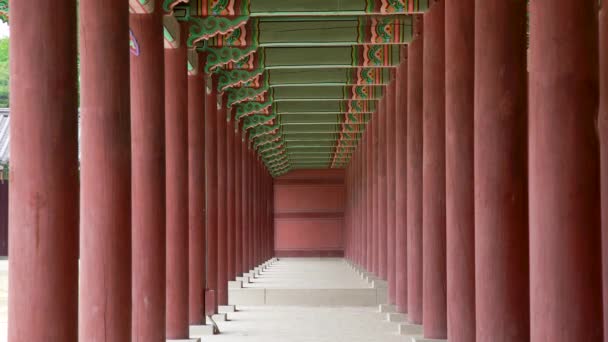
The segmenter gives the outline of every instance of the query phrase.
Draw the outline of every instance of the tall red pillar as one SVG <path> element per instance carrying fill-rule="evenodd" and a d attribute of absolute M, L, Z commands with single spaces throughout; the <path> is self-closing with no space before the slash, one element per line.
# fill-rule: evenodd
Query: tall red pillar
<path fill-rule="evenodd" d="M 600 111 L 598 123 L 599 128 L 600 142 L 601 162 L 602 224 L 603 277 L 604 329 L 604 342 L 608 342 L 608 7 L 604 4 L 600 12 L 599 17 L 600 66 Z"/>
<path fill-rule="evenodd" d="M 241 158 L 242 182 L 241 187 L 242 197 L 241 201 L 242 209 L 242 255 L 243 273 L 249 272 L 250 268 L 249 257 L 249 241 L 250 237 L 249 232 L 249 174 L 249 152 L 247 142 L 247 135 L 244 131 L 241 143 L 241 150 L 242 148 Z"/>
<path fill-rule="evenodd" d="M 205 129 L 206 125 L 205 118 L 205 85 L 202 71 L 197 68 L 188 78 L 188 180 L 188 190 L 189 194 L 188 205 L 189 218 L 188 222 L 189 230 L 189 325 L 205 325 L 205 298 L 206 266 L 205 201 L 206 192 L 205 179 Z M 198 55 L 192 57 L 198 61 Z"/>
<path fill-rule="evenodd" d="M 254 242 L 255 236 L 255 224 L 254 220 L 255 200 L 254 186 L 255 178 L 255 151 L 250 148 L 249 151 L 249 162 L 248 164 L 249 168 L 248 172 L 249 176 L 249 194 L 248 213 L 249 219 L 249 261 L 250 262 L 249 269 L 251 270 L 256 266 L 254 257 L 255 253 L 255 246 Z"/>
<path fill-rule="evenodd" d="M 537 0 L 530 4 L 530 62 L 529 71 L 530 105 L 528 138 L 529 142 L 530 302 L 530 340 L 535 341 L 601 341 L 603 337 L 602 302 L 601 223 L 599 145 L 597 135 L 598 92 L 599 88 L 598 67 L 598 2 L 590 1 L 573 3 L 565 0 Z"/>
<path fill-rule="evenodd" d="M 379 276 L 382 280 L 387 280 L 387 164 L 386 166 L 387 154 L 386 134 L 387 128 L 387 99 L 385 96 L 382 100 L 378 101 L 380 107 L 378 119 L 377 137 L 378 173 L 378 188 L 377 192 L 378 206 L 378 237 L 377 246 L 378 250 Z"/>
<path fill-rule="evenodd" d="M 242 258 L 243 260 L 243 248 L 242 237 L 243 239 L 242 218 L 243 209 L 242 202 L 242 198 L 243 194 L 242 189 L 242 145 L 240 137 L 239 122 L 235 120 L 234 132 L 232 132 L 234 147 L 234 174 L 235 196 L 234 200 L 235 230 L 235 276 L 240 276 L 244 272 Z"/>
<path fill-rule="evenodd" d="M 128 35 L 123 34 L 129 30 L 128 4 L 123 1 L 112 1 L 104 3 L 92 1 L 81 1 L 80 10 L 81 26 L 81 48 L 80 58 L 81 64 L 81 188 L 80 223 L 82 228 L 80 235 L 80 261 L 79 340 L 98 340 L 131 341 L 131 157 L 129 67 Z M 105 326 L 98 323 L 104 320 Z"/>
<path fill-rule="evenodd" d="M 423 167 L 423 308 L 424 336 L 428 338 L 443 339 L 447 338 L 446 265 L 446 240 L 445 197 L 445 2 L 435 2 L 425 16 L 424 27 L 425 38 L 423 48 L 423 157 L 422 161 Z"/>
<path fill-rule="evenodd" d="M 189 264 L 188 215 L 188 91 L 186 30 L 180 25 L 179 35 L 176 39 L 179 45 L 174 48 L 165 48 L 165 113 L 166 175 L 166 302 L 167 309 L 166 320 L 166 339 L 184 339 L 189 337 L 189 296 L 188 287 L 189 277 L 188 270 Z M 177 20 L 173 18 L 167 16 L 164 20 Z"/>
<path fill-rule="evenodd" d="M 373 115 L 373 116 L 370 128 L 371 130 L 370 145 L 370 153 L 369 151 L 371 170 L 371 177 L 370 181 L 371 189 L 372 218 L 371 223 L 371 263 L 372 269 L 370 270 L 375 276 L 379 276 L 378 249 L 378 192 L 377 194 L 378 186 L 378 168 L 377 133 L 379 113 L 377 108 Z"/>
<path fill-rule="evenodd" d="M 133 300 L 132 323 L 132 340 L 160 341 L 165 339 L 166 292 L 165 287 L 166 248 L 165 241 L 166 236 L 165 223 L 166 214 L 165 197 L 165 138 L 164 63 L 159 63 L 164 57 L 162 10 L 160 2 L 156 2 L 153 14 L 130 14 L 130 26 L 140 54 L 132 54 L 130 63 L 131 67 L 132 174 L 132 274 L 133 278 L 132 291 Z"/>
<path fill-rule="evenodd" d="M 212 303 L 206 303 L 206 311 L 211 314 L 211 305 L 215 313 L 217 304 L 218 264 L 218 208 L 217 195 L 218 191 L 217 170 L 217 158 L 218 154 L 217 147 L 218 142 L 217 125 L 217 81 L 212 75 L 206 75 L 205 108 L 205 156 L 206 208 L 206 289 L 210 294 L 208 298 Z"/>
<path fill-rule="evenodd" d="M 423 137 L 422 133 L 423 101 L 423 37 L 422 33 L 423 25 L 423 15 L 414 16 L 414 28 L 415 32 L 414 39 L 408 46 L 408 67 L 407 95 L 408 99 L 407 108 L 407 275 L 408 287 L 407 291 L 408 305 L 408 317 L 411 323 L 422 324 L 422 299 L 423 295 L 422 284 L 422 161 L 422 153 Z"/>
<path fill-rule="evenodd" d="M 8 341 L 57 341 L 74 342 L 78 340 L 78 117 L 76 56 L 77 52 L 76 1 L 18 0 L 10 2 L 10 54 L 11 79 L 10 83 L 11 117 L 9 221 L 9 270 Z M 39 42 L 47 42 L 43 49 Z M 34 21 L 38 29 L 31 28 Z"/>
<path fill-rule="evenodd" d="M 387 86 L 386 103 L 386 154 L 386 178 L 387 182 L 386 191 L 386 204 L 387 212 L 386 216 L 387 242 L 387 275 L 389 299 L 390 304 L 396 304 L 396 278 L 395 280 L 396 266 L 395 252 L 396 246 L 396 231 L 395 227 L 396 221 L 395 211 L 396 207 L 396 196 L 395 177 L 396 173 L 395 146 L 396 139 L 395 122 L 395 100 L 396 88 L 395 79 Z"/>
<path fill-rule="evenodd" d="M 234 179 L 235 171 L 235 163 L 234 156 L 235 152 L 234 141 L 234 120 L 232 120 L 230 110 L 228 110 L 228 115 L 226 129 L 226 136 L 227 174 L 226 186 L 227 204 L 227 268 L 226 272 L 228 281 L 235 280 L 235 266 L 236 262 L 235 257 L 236 237 L 235 218 L 234 214 L 235 210 L 235 183 Z"/>
<path fill-rule="evenodd" d="M 217 295 L 217 305 L 223 305 L 227 304 L 227 258 L 228 254 L 227 247 L 228 228 L 227 223 L 228 210 L 227 209 L 227 182 L 228 178 L 227 173 L 227 151 L 226 134 L 227 116 L 225 104 L 226 97 L 225 94 L 219 94 L 217 106 L 217 124 L 216 129 L 217 133 L 217 163 L 216 167 L 217 173 L 218 190 L 216 199 L 218 208 L 218 222 L 217 227 L 218 231 L 217 240 Z"/>
<path fill-rule="evenodd" d="M 367 253 L 366 262 L 366 269 L 369 273 L 374 271 L 374 256 L 373 239 L 374 215 L 373 186 L 373 135 L 375 114 L 371 114 L 366 130 L 365 146 L 366 174 L 366 209 L 367 213 L 366 218 L 366 255 Z"/>
<path fill-rule="evenodd" d="M 253 192 L 254 172 L 255 165 L 254 160 L 254 152 L 250 147 L 248 150 L 249 157 L 248 163 L 249 169 L 247 172 L 249 176 L 248 185 L 248 204 L 247 213 L 249 224 L 249 270 L 252 270 L 255 265 L 254 254 L 254 250 L 255 246 L 253 242 L 255 237 L 254 233 L 253 220 L 253 209 L 254 211 L 253 201 L 255 197 Z M 252 144 L 249 141 L 248 144 Z"/>
<path fill-rule="evenodd" d="M 475 228 L 476 342 L 515 341 L 529 341 L 528 237 L 527 202 L 526 119 L 527 108 L 526 39 L 526 13 L 527 1 L 484 0 L 475 2 L 475 75 L 474 130 Z"/>
<path fill-rule="evenodd" d="M 475 0 L 451 0 L 445 2 L 445 16 L 446 97 L 446 224 L 447 282 L 447 305 L 448 339 L 452 341 L 475 341 L 475 235 L 474 226 L 475 222 L 474 195 L 474 147 L 473 143 L 474 101 L 474 18 L 471 14 Z"/>
<path fill-rule="evenodd" d="M 408 84 L 407 47 L 402 47 L 402 54 L 406 56 L 402 61 L 397 70 L 395 99 L 396 103 L 395 114 L 394 129 L 396 133 L 395 144 L 395 154 L 396 170 L 395 187 L 396 191 L 395 204 L 395 239 L 396 243 L 395 252 L 395 273 L 396 303 L 398 312 L 404 313 L 408 313 L 407 282 L 407 177 L 408 173 L 407 166 L 407 107 L 408 103 L 407 84 Z"/>

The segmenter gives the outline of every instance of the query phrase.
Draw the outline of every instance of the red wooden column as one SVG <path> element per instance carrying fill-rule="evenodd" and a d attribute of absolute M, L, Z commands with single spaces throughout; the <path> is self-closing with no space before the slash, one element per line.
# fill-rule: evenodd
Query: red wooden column
<path fill-rule="evenodd" d="M 474 147 L 473 143 L 474 101 L 474 20 L 470 10 L 474 7 L 474 0 L 451 0 L 445 2 L 446 96 L 446 241 L 447 263 L 447 311 L 449 341 L 475 341 L 475 276 L 474 185 Z"/>
<path fill-rule="evenodd" d="M 206 302 L 206 310 L 208 314 L 216 311 L 217 301 L 217 286 L 218 282 L 217 278 L 218 262 L 218 203 L 216 199 L 218 195 L 217 168 L 217 157 L 218 153 L 217 148 L 218 143 L 217 124 L 218 119 L 217 114 L 217 81 L 213 76 L 206 74 L 206 80 L 205 103 L 205 151 L 206 205 L 206 289 L 209 293 L 208 302 Z"/>
<path fill-rule="evenodd" d="M 526 133 L 527 91 L 526 60 L 526 1 L 507 2 L 500 0 L 475 1 L 475 112 L 474 116 L 475 238 L 476 336 L 477 342 L 514 341 L 529 341 L 529 318 L 527 192 Z"/>
<path fill-rule="evenodd" d="M 387 129 L 386 121 L 387 113 L 387 98 L 383 97 L 379 102 L 380 109 L 379 110 L 377 134 L 378 140 L 377 139 L 378 169 L 378 190 L 377 194 L 378 202 L 378 249 L 379 277 L 384 280 L 387 280 L 387 165 L 386 167 L 387 153 L 386 135 Z"/>
<path fill-rule="evenodd" d="M 239 126 L 239 122 L 235 120 L 235 125 L 233 134 L 234 146 L 234 174 L 235 196 L 234 200 L 235 234 L 235 276 L 241 276 L 244 271 L 243 268 L 243 245 L 242 241 L 243 235 L 242 222 L 242 211 L 243 213 L 242 198 L 243 194 L 242 190 L 242 149 L 241 136 Z"/>
<path fill-rule="evenodd" d="M 133 279 L 132 290 L 132 340 L 141 341 L 160 341 L 165 339 L 166 294 L 165 253 L 166 249 L 165 162 L 165 132 L 164 63 L 158 63 L 164 59 L 162 9 L 160 2 L 156 2 L 153 14 L 130 14 L 130 26 L 140 54 L 131 54 L 131 108 L 132 158 L 132 272 Z"/>
<path fill-rule="evenodd" d="M 427 338 L 443 339 L 447 338 L 446 269 L 445 172 L 445 2 L 435 2 L 425 16 L 424 27 L 425 40 L 423 50 L 423 157 L 422 161 L 423 175 L 423 309 L 424 335 Z"/>
<path fill-rule="evenodd" d="M 195 52 L 191 52 L 191 59 L 197 67 L 188 76 L 188 190 L 189 195 L 188 204 L 189 219 L 188 223 L 189 229 L 189 325 L 205 325 L 205 292 L 206 270 L 205 203 L 206 190 L 205 181 L 205 131 L 206 123 L 204 119 L 205 115 L 205 86 L 203 74 L 198 67 L 198 56 Z"/>
<path fill-rule="evenodd" d="M 414 16 L 414 39 L 408 46 L 408 67 L 407 95 L 408 99 L 407 108 L 407 230 L 407 275 L 408 287 L 407 291 L 408 305 L 408 317 L 411 323 L 420 324 L 422 323 L 422 234 L 422 153 L 423 137 L 422 133 L 423 89 L 422 85 L 423 77 L 423 37 L 422 33 L 423 25 L 423 15 Z"/>
<path fill-rule="evenodd" d="M 366 129 L 366 134 L 364 146 L 365 150 L 365 166 L 366 170 L 365 174 L 366 194 L 366 202 L 365 206 L 366 210 L 366 270 L 369 272 L 373 272 L 373 214 L 373 170 L 373 162 L 372 151 L 373 139 L 372 141 L 373 132 L 374 114 L 371 114 Z"/>
<path fill-rule="evenodd" d="M 592 1 L 574 3 L 564 0 L 537 0 L 530 4 L 530 64 L 529 71 L 530 105 L 528 139 L 529 143 L 530 289 L 530 340 L 535 341 L 601 341 L 603 337 L 601 251 L 601 223 L 599 147 L 596 122 L 597 118 L 599 81 L 598 74 L 598 4 Z"/>
<path fill-rule="evenodd" d="M 247 193 L 249 194 L 248 199 L 247 209 L 247 213 L 249 224 L 249 270 L 252 270 L 255 265 L 255 261 L 253 257 L 254 251 L 255 246 L 253 242 L 255 237 L 254 232 L 253 212 L 254 208 L 253 204 L 254 196 L 253 191 L 254 173 L 255 171 L 254 154 L 253 150 L 250 146 L 248 150 L 249 154 L 248 162 L 249 166 L 249 170 L 246 172 L 249 176 Z M 247 143 L 251 146 L 251 142 Z"/>
<path fill-rule="evenodd" d="M 189 279 L 188 268 L 189 248 L 188 230 L 188 100 L 187 51 L 186 39 L 187 33 L 183 26 L 178 24 L 180 29 L 179 36 L 175 38 L 179 45 L 173 48 L 165 48 L 165 121 L 166 161 L 166 264 L 167 275 L 166 284 L 166 335 L 167 339 L 184 339 L 189 337 L 189 324 L 188 320 L 189 300 L 188 285 Z M 166 15 L 165 20 L 177 20 Z"/>
<path fill-rule="evenodd" d="M 251 149 L 251 167 L 250 171 L 251 175 L 251 185 L 250 189 L 251 193 L 250 206 L 250 216 L 251 224 L 250 239 L 251 247 L 250 252 L 251 264 L 252 262 L 251 269 L 257 266 L 257 191 L 257 159 L 255 156 L 255 152 Z"/>
<path fill-rule="evenodd" d="M 254 267 L 260 265 L 260 248 L 259 243 L 260 239 L 260 213 L 261 215 L 260 206 L 260 183 L 259 160 L 257 156 L 258 155 L 254 155 L 253 174 L 253 229 L 254 227 L 253 238 L 254 246 L 253 251 L 253 255 Z"/>
<path fill-rule="evenodd" d="M 360 265 L 360 253 L 361 251 L 358 245 L 359 239 L 358 241 L 359 228 L 361 224 L 361 211 L 359 205 L 360 187 L 359 187 L 361 176 L 360 170 L 361 154 L 360 149 L 356 149 L 354 154 L 355 162 L 352 166 L 353 168 L 352 184 L 351 185 L 353 193 L 353 201 L 351 209 L 352 211 L 351 217 L 352 225 L 351 247 L 354 261 L 356 265 Z"/>
<path fill-rule="evenodd" d="M 227 187 L 227 270 L 227 281 L 235 280 L 236 275 L 235 270 L 236 258 L 236 244 L 235 209 L 235 171 L 235 163 L 234 156 L 235 152 L 234 141 L 234 120 L 232 120 L 230 111 L 229 109 L 226 130 L 227 165 L 227 181 L 226 179 Z"/>
<path fill-rule="evenodd" d="M 377 101 L 377 108 L 374 114 L 374 118 L 372 124 L 372 140 L 371 147 L 372 149 L 370 154 L 372 167 L 372 187 L 373 195 L 372 199 L 373 205 L 373 219 L 372 224 L 373 230 L 372 241 L 373 267 L 372 271 L 376 276 L 380 277 L 379 237 L 380 239 L 379 218 L 380 211 L 379 208 L 379 198 L 378 194 L 379 184 L 379 165 L 380 161 L 378 144 L 379 140 L 378 137 L 379 133 L 378 130 L 380 125 L 379 121 L 381 116 L 380 113 L 381 101 Z"/>
<path fill-rule="evenodd" d="M 242 153 L 241 158 L 241 162 L 242 182 L 241 187 L 242 197 L 241 201 L 242 209 L 242 259 L 243 273 L 249 272 L 250 268 L 249 255 L 249 241 L 250 237 L 249 232 L 249 194 L 249 151 L 247 143 L 248 136 L 244 131 L 243 134 L 241 144 Z"/>
<path fill-rule="evenodd" d="M 407 176 L 408 172 L 407 167 L 407 107 L 408 103 L 407 84 L 408 71 L 407 60 L 407 47 L 402 47 L 402 55 L 406 56 L 400 65 L 397 70 L 395 99 L 396 103 L 394 127 L 396 133 L 395 146 L 396 175 L 395 182 L 396 195 L 395 200 L 395 211 L 396 215 L 395 228 L 396 231 L 395 236 L 396 245 L 395 250 L 395 265 L 396 271 L 395 275 L 396 301 L 397 311 L 403 313 L 408 313 L 407 282 Z"/>
<path fill-rule="evenodd" d="M 10 2 L 10 21 L 11 81 L 10 85 L 11 115 L 10 129 L 11 143 L 9 214 L 9 290 L 8 341 L 57 341 L 74 342 L 78 340 L 78 151 L 77 143 L 78 127 L 77 75 L 76 66 L 77 45 L 76 1 L 19 0 Z M 44 48 L 39 47 L 41 41 L 48 42 Z M 31 28 L 34 21 L 39 29 Z M 114 75 L 118 78 L 125 75 Z"/>
<path fill-rule="evenodd" d="M 386 103 L 386 144 L 386 176 L 387 184 L 386 188 L 387 192 L 386 200 L 387 216 L 386 225 L 387 233 L 386 237 L 387 247 L 387 273 L 389 300 L 389 304 L 396 304 L 396 281 L 395 277 L 396 267 L 395 253 L 396 243 L 396 228 L 395 230 L 396 218 L 395 214 L 396 206 L 396 198 L 395 177 L 396 173 L 395 146 L 396 141 L 395 120 L 395 98 L 396 88 L 395 79 L 387 86 Z"/>
<path fill-rule="evenodd" d="M 217 173 L 218 190 L 216 199 L 218 207 L 218 222 L 217 227 L 218 231 L 217 240 L 217 250 L 218 254 L 217 263 L 217 291 L 218 305 L 223 305 L 227 304 L 227 257 L 228 253 L 227 248 L 228 247 L 227 240 L 228 235 L 227 220 L 228 216 L 227 205 L 227 182 L 228 178 L 227 161 L 227 150 L 226 129 L 227 123 L 226 119 L 227 115 L 225 103 L 226 99 L 225 94 L 218 94 L 217 113 L 217 163 L 216 167 Z"/>
<path fill-rule="evenodd" d="M 248 214 L 249 218 L 249 260 L 250 264 L 249 269 L 252 270 L 256 266 L 255 259 L 255 224 L 254 220 L 255 200 L 254 186 L 255 180 L 255 152 L 251 147 L 249 150 L 249 171 L 248 169 L 249 179 L 249 212 Z"/>
<path fill-rule="evenodd" d="M 104 3 L 84 0 L 80 5 L 80 17 L 85 25 L 81 25 L 80 46 L 87 46 L 80 52 L 81 68 L 81 190 L 80 223 L 82 227 L 80 237 L 81 280 L 79 307 L 79 340 L 98 340 L 131 341 L 131 209 L 131 181 L 129 67 L 128 37 L 123 33 L 128 31 L 129 19 L 127 5 L 124 1 L 112 1 Z M 55 322 L 64 318 L 54 317 Z M 105 325 L 98 323 L 105 320 Z"/>
<path fill-rule="evenodd" d="M 600 63 L 600 108 L 599 121 L 601 160 L 601 190 L 602 196 L 601 200 L 602 206 L 602 228 L 603 274 L 604 332 L 604 341 L 608 342 L 608 7 L 605 3 L 600 11 L 599 20 Z"/>

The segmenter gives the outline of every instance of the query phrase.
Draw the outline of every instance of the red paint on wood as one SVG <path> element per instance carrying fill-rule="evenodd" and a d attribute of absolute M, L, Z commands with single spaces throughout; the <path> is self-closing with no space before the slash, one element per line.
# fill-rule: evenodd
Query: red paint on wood
<path fill-rule="evenodd" d="M 129 27 L 128 5 L 123 1 L 109 1 L 104 3 L 94 2 L 80 2 L 81 26 L 80 30 L 81 92 L 81 148 L 80 175 L 81 183 L 80 196 L 81 200 L 80 223 L 81 227 L 79 325 L 79 340 L 131 342 L 131 200 L 131 141 L 128 39 L 125 34 Z"/>
<path fill-rule="evenodd" d="M 407 234 L 407 256 L 408 262 L 407 266 L 408 292 L 408 316 L 411 323 L 422 324 L 422 186 L 422 115 L 423 107 L 422 100 L 423 90 L 422 86 L 423 50 L 423 38 L 422 34 L 423 22 L 423 16 L 416 16 L 414 26 L 417 33 L 414 40 L 408 45 L 408 98 L 407 131 L 407 222 L 408 229 Z"/>
<path fill-rule="evenodd" d="M 344 250 L 277 250 L 275 256 L 279 258 L 284 257 L 306 257 L 327 258 L 340 258 L 344 257 Z"/>
<path fill-rule="evenodd" d="M 275 236 L 277 250 L 283 250 L 296 249 L 301 250 L 305 249 L 312 250 L 339 249 L 343 247 L 343 219 L 313 219 L 276 219 L 275 222 L 276 231 Z"/>
<path fill-rule="evenodd" d="M 608 5 L 604 4 L 600 12 L 599 20 L 600 64 L 600 103 L 599 128 L 601 159 L 601 190 L 602 196 L 601 200 L 602 206 L 602 235 L 603 269 L 604 327 L 604 341 L 608 342 Z"/>
<path fill-rule="evenodd" d="M 132 330 L 132 341 L 159 341 L 165 339 L 165 320 L 166 310 L 165 271 L 166 239 L 165 220 L 166 216 L 165 195 L 165 139 L 164 62 L 164 48 L 162 34 L 162 11 L 160 5 L 157 1 L 154 14 L 130 14 L 130 27 L 138 41 L 142 52 L 139 56 L 131 55 L 131 107 L 132 157 L 132 238 L 133 305 Z"/>
<path fill-rule="evenodd" d="M 276 179 L 274 183 L 274 241 L 276 253 L 287 250 L 301 250 L 314 251 L 343 249 L 343 217 L 345 197 L 344 178 L 344 170 L 298 170 Z M 330 177 L 336 181 L 340 180 L 341 185 L 327 184 L 321 181 Z M 321 184 L 313 185 L 314 180 L 319 180 Z"/>
<path fill-rule="evenodd" d="M 78 155 L 77 138 L 78 134 L 76 48 L 76 0 L 20 0 L 10 2 L 11 11 L 10 40 L 11 68 L 10 91 L 11 114 L 10 133 L 11 139 L 9 225 L 9 270 L 8 341 L 51 341 L 74 342 L 78 341 Z M 33 21 L 38 29 L 32 29 Z M 46 42 L 42 49 L 40 42 Z"/>
<path fill-rule="evenodd" d="M 166 339 L 184 339 L 189 337 L 189 322 L 188 318 L 189 306 L 188 286 L 189 278 L 188 272 L 189 262 L 188 220 L 189 216 L 188 209 L 188 93 L 186 30 L 180 25 L 181 32 L 180 39 L 182 40 L 179 47 L 174 49 L 165 49 L 165 137 L 167 153 L 166 158 L 166 259 L 167 278 L 166 283 Z"/>
<path fill-rule="evenodd" d="M 530 300 L 530 341 L 601 341 L 603 337 L 602 301 L 601 246 L 601 223 L 599 146 L 597 136 L 598 84 L 598 22 L 597 2 L 593 1 L 574 3 L 567 0 L 537 0 L 530 3 L 529 126 L 529 144 Z"/>
<path fill-rule="evenodd" d="M 448 326 L 448 340 L 453 341 L 475 341 L 475 310 L 474 207 L 474 144 L 473 140 L 474 106 L 474 20 L 470 10 L 474 7 L 474 0 L 445 1 L 446 62 L 446 215 L 447 291 Z"/>
<path fill-rule="evenodd" d="M 206 180 L 206 234 L 207 242 L 206 265 L 206 287 L 209 291 L 217 289 L 218 251 L 217 245 L 218 233 L 218 204 L 216 199 L 218 191 L 217 174 L 217 146 L 218 142 L 217 137 L 217 95 L 216 90 L 217 80 L 213 78 L 209 75 L 205 75 L 206 79 L 205 106 L 205 168 L 206 172 L 205 176 Z M 206 297 L 207 302 L 206 307 L 210 307 L 209 299 L 216 303 L 215 298 L 209 298 L 216 295 L 215 290 Z"/>
<path fill-rule="evenodd" d="M 235 256 L 234 266 L 235 275 L 240 275 L 246 271 L 243 268 L 243 226 L 242 213 L 243 209 L 242 202 L 243 191 L 242 186 L 242 149 L 241 136 L 238 122 L 235 122 L 235 128 L 236 132 L 233 132 L 234 148 L 234 189 L 235 193 L 234 200 L 234 211 L 235 233 Z"/>
<path fill-rule="evenodd" d="M 445 2 L 435 2 L 425 15 L 424 28 L 425 37 L 423 51 L 424 56 L 423 69 L 423 196 L 423 324 L 425 338 L 440 339 L 447 339 L 446 262 L 445 178 Z"/>
<path fill-rule="evenodd" d="M 501 0 L 475 1 L 475 81 L 474 126 L 475 238 L 476 342 L 515 341 L 529 341 L 529 293 L 527 170 L 526 122 L 527 116 L 526 25 L 527 1 L 506 2 Z"/>
<path fill-rule="evenodd" d="M 227 166 L 227 178 L 226 180 L 227 186 L 227 267 L 226 272 L 227 276 L 227 280 L 234 280 L 236 276 L 235 270 L 236 260 L 236 248 L 235 203 L 235 163 L 234 154 L 235 150 L 234 143 L 234 120 L 231 119 L 227 124 L 226 128 Z"/>
<path fill-rule="evenodd" d="M 395 239 L 396 243 L 395 256 L 396 305 L 399 312 L 404 313 L 408 312 L 407 283 L 407 171 L 407 107 L 408 103 L 407 84 L 408 71 L 407 60 L 404 60 L 397 70 L 396 85 L 396 108 L 394 129 L 396 130 L 396 138 L 395 142 L 396 154 L 396 172 L 395 187 L 396 191 L 395 204 L 396 221 L 395 222 Z M 407 48 L 403 47 L 402 51 L 407 57 Z"/>
<path fill-rule="evenodd" d="M 395 212 L 396 208 L 396 200 L 395 177 L 396 173 L 395 146 L 396 137 L 395 124 L 395 101 L 396 85 L 394 80 L 387 88 L 386 100 L 387 104 L 386 127 L 386 149 L 387 153 L 386 160 L 386 166 L 387 192 L 386 201 L 387 215 L 386 226 L 387 232 L 386 236 L 387 248 L 387 277 L 388 283 L 389 303 L 395 305 L 396 303 L 396 281 L 395 277 L 396 267 L 395 253 L 396 243 L 396 232 L 395 228 L 396 220 Z"/>
<path fill-rule="evenodd" d="M 216 242 L 217 246 L 217 305 L 227 305 L 228 257 L 228 206 L 227 202 L 228 194 L 228 175 L 227 162 L 228 156 L 226 128 L 227 123 L 226 118 L 227 112 L 225 103 L 226 101 L 226 95 L 222 94 L 220 99 L 221 105 L 217 111 L 217 123 L 216 127 L 217 141 L 217 166 L 216 164 L 218 189 L 216 198 L 217 204 L 217 216 L 218 214 L 217 229 L 218 233 Z"/>
<path fill-rule="evenodd" d="M 201 96 L 205 91 L 203 74 L 188 76 L 188 156 L 189 180 L 188 184 L 189 190 L 189 268 L 189 325 L 205 325 L 206 248 L 205 223 L 206 218 L 205 207 L 206 186 L 205 181 L 205 127 L 206 123 L 204 119 L 205 102 L 206 96 Z"/>

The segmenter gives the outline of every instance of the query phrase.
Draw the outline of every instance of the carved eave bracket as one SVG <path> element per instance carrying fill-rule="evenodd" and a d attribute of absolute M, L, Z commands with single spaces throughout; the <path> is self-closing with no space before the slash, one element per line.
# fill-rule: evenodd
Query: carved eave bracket
<path fill-rule="evenodd" d="M 210 48 L 206 46 L 198 47 L 198 51 L 206 53 L 205 72 L 210 73 L 218 71 L 218 69 L 225 66 L 230 63 L 237 63 L 246 58 L 253 56 L 257 50 L 257 46 L 239 47 L 232 47 Z"/>
<path fill-rule="evenodd" d="M 198 75 L 200 71 L 199 62 L 199 56 L 198 52 L 194 49 L 189 49 L 188 52 L 188 66 L 187 64 L 188 71 L 188 75 L 193 76 Z"/>
<path fill-rule="evenodd" d="M 235 117 L 237 121 L 244 117 L 258 113 L 269 115 L 273 104 L 271 100 L 265 102 L 259 103 L 261 102 L 244 102 L 239 104 L 235 106 Z"/>
<path fill-rule="evenodd" d="M 139 14 L 149 14 L 154 12 L 155 6 L 155 1 L 157 0 L 129 0 L 129 7 L 130 13 Z"/>
<path fill-rule="evenodd" d="M 190 33 L 188 41 L 188 46 L 193 47 L 199 45 L 200 42 L 208 40 L 218 35 L 223 35 L 231 33 L 237 29 L 245 26 L 249 20 L 249 16 L 222 17 L 223 16 L 208 16 L 206 17 L 191 17 L 189 21 L 191 25 L 190 28 Z"/>
<path fill-rule="evenodd" d="M 163 31 L 164 39 L 164 45 L 165 49 L 175 49 L 180 47 L 181 38 L 181 34 L 180 23 L 173 15 L 164 15 L 163 18 L 164 33 Z"/>

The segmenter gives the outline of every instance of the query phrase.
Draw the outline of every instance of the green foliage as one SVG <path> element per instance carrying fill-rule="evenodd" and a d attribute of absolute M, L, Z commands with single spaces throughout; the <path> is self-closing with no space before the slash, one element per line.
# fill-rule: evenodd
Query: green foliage
<path fill-rule="evenodd" d="M 0 108 L 9 107 L 9 38 L 8 37 L 0 39 Z"/>

